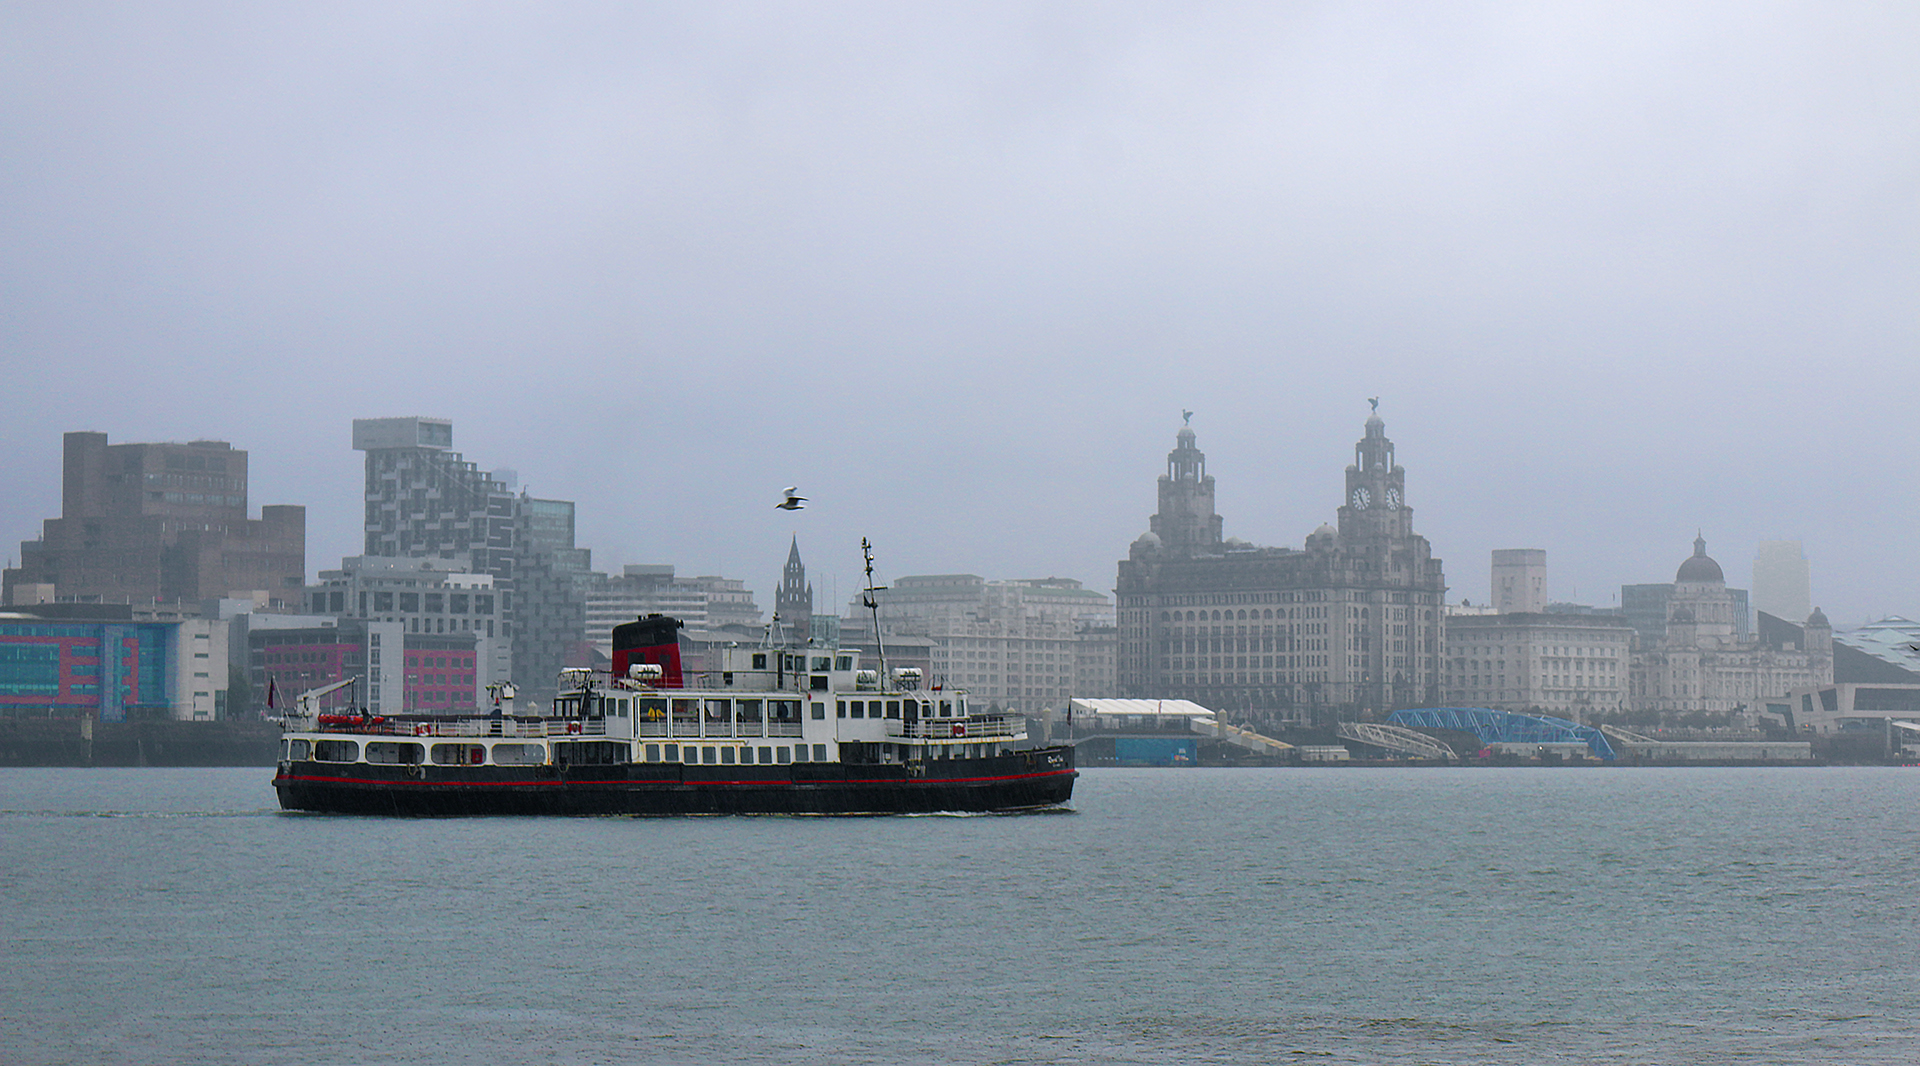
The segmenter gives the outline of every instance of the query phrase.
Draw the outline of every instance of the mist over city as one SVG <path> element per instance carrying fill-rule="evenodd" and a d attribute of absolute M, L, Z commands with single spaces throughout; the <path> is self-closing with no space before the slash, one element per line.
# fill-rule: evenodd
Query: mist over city
<path fill-rule="evenodd" d="M 348 440 L 351 419 L 416 415 L 452 419 L 465 457 L 579 507 L 579 541 L 602 567 L 661 562 L 771 587 L 790 536 L 800 535 L 823 592 L 854 593 L 861 536 L 876 543 L 881 574 L 1065 575 L 1102 590 L 1154 507 L 1153 486 L 1186 409 L 1208 454 L 1228 537 L 1293 548 L 1334 513 L 1367 398 L 1378 396 L 1408 472 L 1407 499 L 1458 595 L 1480 600 L 1490 549 L 1548 549 L 1553 599 L 1607 606 L 1621 583 L 1664 580 L 1701 531 L 1740 585 L 1759 540 L 1802 540 L 1819 602 L 1841 626 L 1910 611 L 1912 501 L 1899 437 L 1916 383 L 1916 16 L 1877 5 L 1622 5 L 1551 11 L 1502 5 L 1080 6 L 704 5 L 700 7 L 341 5 L 308 11 L 171 3 L 112 10 L 82 4 L 11 9 L 5 19 L 4 342 L 16 403 L 0 485 L 9 555 L 59 511 L 60 433 L 86 428 L 122 441 L 225 439 L 252 453 L 251 501 L 307 506 L 309 570 L 361 551 L 360 463 Z M 812 499 L 802 513 L 769 507 L 789 483 Z"/>
<path fill-rule="evenodd" d="M 0 1032 L 7 1066 L 132 1062 L 250 1065 L 605 1062 L 1442 1063 L 1506 1066 L 1725 1061 L 1821 1066 L 1920 1062 L 1920 927 L 1912 906 L 1920 827 L 1920 626 L 1913 418 L 1920 371 L 1920 3 L 1821 2 L 875 2 L 65 0 L 0 5 L 0 539 Z"/>

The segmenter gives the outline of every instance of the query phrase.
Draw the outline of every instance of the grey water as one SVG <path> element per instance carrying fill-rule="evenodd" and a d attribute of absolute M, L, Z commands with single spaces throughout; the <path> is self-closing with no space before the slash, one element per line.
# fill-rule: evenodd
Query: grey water
<path fill-rule="evenodd" d="M 60 1063 L 985 1063 L 1909 1063 L 1920 1060 L 1920 771 L 1899 769 L 1475 769 L 1447 770 L 1088 770 L 1068 812 L 977 817 L 388 820 L 278 813 L 264 769 L 0 770 L 0 1061 L 18 1066 Z"/>

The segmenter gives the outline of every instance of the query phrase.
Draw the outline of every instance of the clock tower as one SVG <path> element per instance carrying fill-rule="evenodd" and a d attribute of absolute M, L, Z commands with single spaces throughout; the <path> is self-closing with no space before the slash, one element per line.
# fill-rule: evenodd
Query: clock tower
<path fill-rule="evenodd" d="M 1377 412 L 1378 399 L 1372 399 L 1374 409 L 1365 423 L 1364 436 L 1356 445 L 1355 462 L 1346 468 L 1345 481 L 1346 496 L 1338 511 L 1339 532 L 1344 540 L 1359 541 L 1412 536 L 1411 510 L 1405 501 L 1404 469 L 1394 464 L 1394 446 L 1384 433 L 1384 424 Z"/>
<path fill-rule="evenodd" d="M 1176 448 L 1168 454 L 1166 472 L 1158 480 L 1158 512 L 1150 518 L 1150 530 L 1165 550 L 1175 555 L 1190 556 L 1218 554 L 1222 544 L 1223 520 L 1215 511 L 1215 478 L 1206 472 L 1205 455 L 1197 447 L 1195 433 L 1188 424 L 1183 424 L 1176 437 Z"/>

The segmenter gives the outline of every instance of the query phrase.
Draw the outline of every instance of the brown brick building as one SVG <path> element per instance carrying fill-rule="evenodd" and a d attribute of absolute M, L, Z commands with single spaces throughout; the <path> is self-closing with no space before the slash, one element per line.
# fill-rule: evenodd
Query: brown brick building
<path fill-rule="evenodd" d="M 298 609 L 305 580 L 305 508 L 291 505 L 263 507 L 260 519 L 248 519 L 248 454 L 223 441 L 110 445 L 102 432 L 71 432 L 64 435 L 63 516 L 45 521 L 41 539 L 22 543 L 20 565 L 4 572 L 4 590 L 7 603 L 53 602 L 152 603 L 262 594 L 265 605 Z"/>

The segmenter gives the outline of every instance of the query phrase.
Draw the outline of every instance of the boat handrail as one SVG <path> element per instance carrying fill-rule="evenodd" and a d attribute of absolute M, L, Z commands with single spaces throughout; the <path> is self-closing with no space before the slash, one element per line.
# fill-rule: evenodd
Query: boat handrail
<path fill-rule="evenodd" d="M 320 723 L 306 731 L 325 734 L 386 736 L 424 738 L 475 738 L 496 737 L 530 739 L 576 735 L 602 737 L 606 735 L 606 721 L 598 718 L 497 718 L 477 716 L 433 720 L 373 718 L 357 723 Z"/>
<path fill-rule="evenodd" d="M 977 715 L 964 718 L 923 718 L 911 721 L 889 721 L 889 735 L 912 739 L 955 740 L 984 740 L 1015 739 L 1025 735 L 1025 718 L 1015 715 Z"/>

